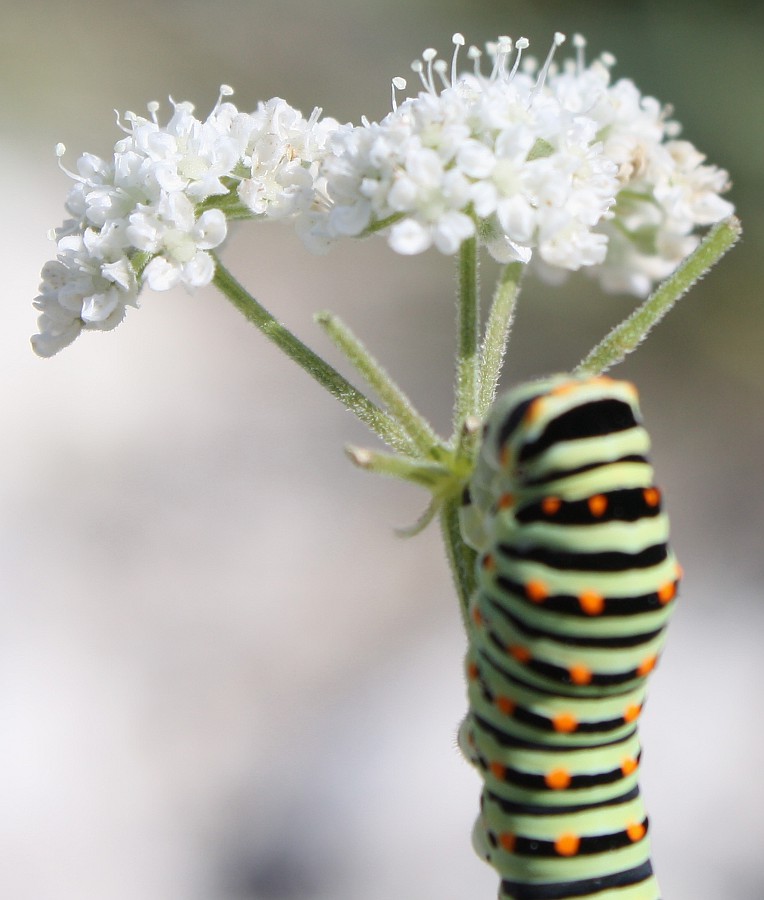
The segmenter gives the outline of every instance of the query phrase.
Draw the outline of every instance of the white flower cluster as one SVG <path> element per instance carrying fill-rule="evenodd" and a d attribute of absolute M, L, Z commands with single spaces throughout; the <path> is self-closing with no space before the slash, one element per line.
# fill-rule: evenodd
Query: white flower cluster
<path fill-rule="evenodd" d="M 217 104 L 205 122 L 195 118 L 190 103 L 173 103 L 174 113 L 165 126 L 158 123 L 156 102 L 149 105 L 150 119 L 128 113 L 111 162 L 87 153 L 79 158 L 66 204 L 70 217 L 54 234 L 58 256 L 43 268 L 40 294 L 33 303 L 39 311 L 39 333 L 31 339 L 36 354 L 49 357 L 74 340 L 82 329 L 110 330 L 122 320 L 127 306 L 135 306 L 141 285 L 164 291 L 180 283 L 191 289 L 208 284 L 214 276 L 214 261 L 209 252 L 225 241 L 228 218 L 284 218 L 294 216 L 313 201 L 318 158 L 323 154 L 327 136 L 338 124 L 330 119 L 320 121 L 318 109 L 308 120 L 278 97 L 261 104 L 254 113 L 240 113 L 233 104 L 222 100 L 233 91 L 224 85 Z"/>
<path fill-rule="evenodd" d="M 538 79 L 518 70 L 517 64 L 527 41 L 518 40 L 514 68 L 509 67 L 513 47 L 508 37 L 489 47 L 494 63 L 490 77 L 480 74 L 479 52 L 473 47 L 474 73 L 448 81 L 444 61 L 435 59 L 435 51 L 426 51 L 418 69 L 425 89 L 399 106 L 381 122 L 334 133 L 323 167 L 331 207 L 326 218 L 327 237 L 355 235 L 389 222 L 389 243 L 396 252 L 414 255 L 433 245 L 443 253 L 454 254 L 465 239 L 479 233 L 491 253 L 500 260 L 529 259 L 533 247 L 551 265 L 574 269 L 604 260 L 607 239 L 591 231 L 613 205 L 618 187 L 616 164 L 605 155 L 592 119 L 566 109 L 543 85 L 551 60 L 551 54 Z M 458 47 L 463 41 L 459 34 L 454 40 Z"/>
<path fill-rule="evenodd" d="M 534 259 L 535 267 L 550 280 L 562 281 L 568 271 L 584 267 L 608 290 L 647 294 L 655 282 L 670 274 L 700 241 L 694 230 L 732 214 L 733 206 L 719 196 L 729 185 L 726 171 L 703 165 L 703 157 L 687 142 L 676 140 L 679 127 L 655 99 L 643 96 L 629 79 L 609 84 L 613 58 L 606 53 L 587 67 L 584 60 L 584 39 L 575 36 L 576 58 L 556 67 L 551 58 L 564 37 L 559 33 L 539 74 L 535 60 L 519 59 L 529 42 L 502 37 L 486 47 L 493 66 L 489 75 L 480 73 L 481 51 L 469 48 L 474 71 L 457 76 L 457 53 L 464 40 L 457 34 L 451 68 L 430 49 L 413 66 L 424 86 L 417 96 L 406 100 L 380 122 L 334 132 L 322 166 L 329 203 L 326 213 L 312 221 L 310 237 L 315 246 L 349 235 L 382 231 L 395 251 L 413 255 L 431 246 L 452 255 L 466 238 L 477 235 L 498 261 Z M 394 79 L 394 87 L 406 87 L 403 79 Z"/>
<path fill-rule="evenodd" d="M 651 97 L 643 97 L 631 79 L 622 79 L 610 84 L 610 70 L 615 60 L 607 53 L 586 68 L 583 59 L 583 39 L 577 36 L 578 60 L 567 60 L 561 71 L 547 79 L 548 89 L 569 113 L 584 113 L 596 123 L 597 136 L 602 142 L 605 155 L 617 164 L 619 186 L 613 213 L 603 219 L 596 230 L 608 239 L 606 260 L 588 270 L 607 291 L 647 295 L 655 283 L 667 277 L 699 244 L 696 228 L 713 224 L 733 214 L 734 206 L 719 195 L 729 188 L 729 173 L 716 167 L 704 165 L 705 157 L 689 142 L 676 139 L 682 128 L 669 118 L 671 110 Z"/>
<path fill-rule="evenodd" d="M 451 67 L 430 48 L 414 65 L 423 89 L 397 106 L 394 92 L 406 88 L 404 79 L 393 79 L 393 111 L 380 122 L 341 126 L 316 110 L 308 120 L 278 97 L 260 105 L 253 113 L 243 113 L 223 98 L 233 93 L 226 85 L 207 121 L 196 120 L 190 103 L 173 103 L 174 113 L 165 126 L 158 123 L 156 102 L 149 105 L 149 119 L 128 112 L 111 162 L 86 153 L 79 159 L 66 206 L 71 217 L 55 233 L 58 256 L 44 267 L 40 294 L 35 301 L 40 332 L 31 339 L 36 353 L 48 357 L 71 342 L 83 328 L 107 330 L 119 323 L 144 284 L 161 291 L 181 283 L 190 289 L 208 284 L 215 275 L 212 251 L 224 241 L 230 218 L 290 219 L 309 248 L 320 252 L 339 239 L 383 232 L 396 253 L 415 254 L 434 246 L 444 254 L 455 254 L 467 238 L 477 237 L 498 261 L 532 261 L 540 274 L 555 282 L 583 266 L 608 290 L 647 294 L 656 282 L 671 273 L 699 242 L 696 230 L 732 214 L 733 206 L 719 195 L 729 186 L 727 172 L 708 165 L 691 144 L 677 139 L 679 127 L 655 99 L 642 96 L 631 80 L 609 81 L 613 59 L 606 53 L 587 67 L 582 37 L 575 36 L 576 58 L 557 67 L 552 56 L 565 37 L 558 33 L 543 66 L 521 54 L 529 42 L 502 37 L 487 46 L 491 74 L 481 72 L 482 51 L 469 47 L 472 71 L 458 75 L 457 58 L 464 37 L 455 34 Z"/>

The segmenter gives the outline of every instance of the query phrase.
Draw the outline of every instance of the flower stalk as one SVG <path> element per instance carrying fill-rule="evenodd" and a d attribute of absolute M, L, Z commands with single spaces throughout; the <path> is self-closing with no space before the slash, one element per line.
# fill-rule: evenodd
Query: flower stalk
<path fill-rule="evenodd" d="M 731 217 L 715 225 L 693 253 L 656 290 L 653 294 L 599 343 L 574 370 L 574 374 L 583 375 L 599 374 L 620 362 L 639 345 L 682 296 L 699 280 L 734 246 L 741 234 L 741 227 L 738 218 Z"/>
<path fill-rule="evenodd" d="M 469 603 L 476 586 L 475 573 L 476 552 L 465 543 L 461 533 L 459 519 L 459 497 L 448 499 L 443 505 L 440 516 L 441 532 L 448 562 L 457 594 L 465 632 L 469 634 L 470 630 L 469 615 Z"/>
<path fill-rule="evenodd" d="M 457 347 L 456 378 L 454 418 L 454 438 L 459 434 L 465 421 L 476 413 L 478 390 L 478 366 L 479 296 L 477 242 L 475 238 L 470 238 L 461 245 L 458 260 Z"/>
<path fill-rule="evenodd" d="M 481 420 L 485 417 L 494 399 L 506 353 L 524 268 L 520 262 L 506 265 L 502 270 L 497 282 L 481 349 L 479 376 L 479 389 L 476 413 Z"/>
<path fill-rule="evenodd" d="M 340 373 L 308 347 L 249 294 L 218 259 L 213 283 L 240 312 L 272 342 L 305 371 L 386 443 L 397 450 L 409 452 L 413 449 L 411 440 L 399 424 L 350 383 Z"/>
<path fill-rule="evenodd" d="M 322 312 L 315 315 L 315 320 L 374 391 L 390 412 L 391 417 L 400 425 L 415 446 L 417 455 L 427 456 L 440 442 L 438 437 L 424 417 L 415 408 L 409 399 L 346 324 L 335 315 L 329 312 Z"/>

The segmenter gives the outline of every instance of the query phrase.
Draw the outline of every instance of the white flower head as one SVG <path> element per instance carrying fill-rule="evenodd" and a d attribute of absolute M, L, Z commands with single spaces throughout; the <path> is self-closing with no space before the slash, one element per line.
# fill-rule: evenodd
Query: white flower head
<path fill-rule="evenodd" d="M 732 214 L 734 207 L 720 195 L 730 186 L 726 171 L 704 164 L 706 158 L 688 142 L 677 139 L 681 127 L 670 118 L 671 110 L 654 98 L 643 96 L 633 82 L 623 78 L 611 84 L 610 71 L 616 60 L 607 53 L 587 66 L 584 59 L 584 39 L 576 36 L 577 57 L 547 79 L 546 89 L 570 112 L 584 111 L 594 122 L 605 153 L 616 165 L 619 185 L 613 210 L 597 224 L 596 232 L 606 240 L 607 252 L 602 260 L 587 268 L 588 274 L 598 279 L 605 290 L 647 295 L 656 283 L 669 275 L 699 243 L 698 229 L 712 224 Z M 541 267 L 542 274 L 549 275 L 549 267 Z"/>
<path fill-rule="evenodd" d="M 616 60 L 606 52 L 587 66 L 584 56 L 585 39 L 573 36 L 574 56 L 558 66 L 552 59 L 565 37 L 557 33 L 543 65 L 523 55 L 529 41 L 502 36 L 482 50 L 469 47 L 472 71 L 459 74 L 458 55 L 465 38 L 454 34 L 455 49 L 450 65 L 429 48 L 411 65 L 421 84 L 419 93 L 398 103 L 406 80 L 393 78 L 393 111 L 381 121 L 335 130 L 319 170 L 325 180 L 326 204 L 314 204 L 307 221 L 298 225 L 310 248 L 322 250 L 342 237 L 382 232 L 395 252 L 413 255 L 434 246 L 446 255 L 456 253 L 464 240 L 476 235 L 498 261 L 531 260 L 543 275 L 558 282 L 565 272 L 585 268 L 606 286 L 645 294 L 657 279 L 671 272 L 698 241 L 695 230 L 730 215 L 733 207 L 720 196 L 728 183 L 726 172 L 706 164 L 691 144 L 676 139 L 680 128 L 656 99 L 642 96 L 634 84 L 625 78 L 611 85 L 610 71 Z M 491 64 L 488 75 L 480 67 L 486 55 Z"/>
<path fill-rule="evenodd" d="M 172 113 L 165 125 L 158 120 L 159 103 L 149 103 L 147 117 L 128 112 L 117 122 L 124 135 L 115 144 L 113 158 L 107 161 L 92 154 L 82 154 L 70 176 L 74 181 L 65 203 L 69 218 L 52 234 L 58 243 L 58 258 L 43 269 L 43 284 L 35 305 L 41 312 L 33 345 L 39 355 L 50 355 L 70 342 L 83 330 L 112 328 L 122 319 L 126 305 L 135 305 L 141 283 L 161 292 L 180 284 L 191 290 L 209 284 L 214 277 L 215 263 L 210 253 L 226 239 L 228 217 L 287 219 L 309 209 L 315 198 L 318 163 L 330 134 L 340 126 L 332 119 L 321 119 L 319 109 L 308 120 L 279 97 L 259 105 L 253 114 L 241 112 L 227 99 L 233 90 L 224 84 L 211 114 L 203 121 L 194 116 L 192 103 L 171 101 Z M 65 150 L 61 144 L 56 151 L 60 159 Z"/>
<path fill-rule="evenodd" d="M 405 254 L 419 253 L 433 246 L 445 254 L 456 254 L 464 240 L 478 234 L 496 258 L 528 259 L 534 247 L 544 256 L 552 233 L 570 235 L 570 253 L 555 252 L 556 264 L 575 269 L 589 260 L 573 253 L 614 202 L 618 186 L 616 165 L 604 155 L 593 121 L 566 109 L 545 87 L 554 51 L 565 39 L 559 33 L 537 78 L 520 69 L 519 63 L 528 40 L 503 37 L 486 48 L 493 65 L 488 76 L 481 73 L 481 51 L 471 47 L 472 72 L 457 74 L 458 52 L 465 40 L 457 33 L 451 66 L 429 48 L 412 67 L 422 83 L 420 93 L 397 104 L 395 92 L 405 89 L 404 79 L 394 79 L 394 110 L 383 121 L 335 131 L 322 165 L 328 202 L 323 224 L 326 241 L 383 229 L 393 250 Z"/>

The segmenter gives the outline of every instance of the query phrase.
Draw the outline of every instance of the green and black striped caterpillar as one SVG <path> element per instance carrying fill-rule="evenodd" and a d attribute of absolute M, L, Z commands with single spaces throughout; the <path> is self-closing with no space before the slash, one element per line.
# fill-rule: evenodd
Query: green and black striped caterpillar
<path fill-rule="evenodd" d="M 668 545 L 668 524 L 646 455 L 649 445 L 632 384 L 607 379 L 558 376 L 521 386 L 498 400 L 488 419 L 476 468 L 465 493 L 461 514 L 462 536 L 477 552 L 477 587 L 470 604 L 470 642 L 466 663 L 470 710 L 460 730 L 460 746 L 484 779 L 479 815 L 473 833 L 474 847 L 500 874 L 500 900 L 659 900 L 660 894 L 650 861 L 648 824 L 637 781 L 641 751 L 635 727 L 644 702 L 645 682 L 661 650 L 681 571 Z"/>

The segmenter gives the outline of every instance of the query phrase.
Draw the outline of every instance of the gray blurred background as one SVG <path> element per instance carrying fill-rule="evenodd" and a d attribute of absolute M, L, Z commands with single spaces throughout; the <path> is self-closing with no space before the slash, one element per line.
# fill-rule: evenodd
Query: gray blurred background
<path fill-rule="evenodd" d="M 0 565 L 0 896 L 20 900 L 474 900 L 495 896 L 495 876 L 473 856 L 468 840 L 480 786 L 454 746 L 464 706 L 459 615 L 435 527 L 413 541 L 396 540 L 392 527 L 413 522 L 425 500 L 415 491 L 360 474 L 342 456 L 343 443 L 370 443 L 362 428 L 266 343 L 215 291 L 142 295 L 142 308 L 110 335 L 87 335 L 52 361 L 34 359 L 28 344 L 39 271 L 52 249 L 45 232 L 61 221 L 68 180 L 55 168 L 54 143 L 66 142 L 70 167 L 83 150 L 108 154 L 116 137 L 112 109 L 143 111 L 148 100 L 191 99 L 204 118 L 223 82 L 234 86 L 239 107 L 279 94 L 307 113 L 316 104 L 343 121 L 387 112 L 390 81 L 430 44 L 448 53 L 456 29 L 477 44 L 503 33 L 526 36 L 543 56 L 555 29 L 586 34 L 591 52 L 613 51 L 621 74 L 675 107 L 686 137 L 733 174 L 745 240 L 617 373 L 638 383 L 687 581 L 644 721 L 644 778 L 663 893 L 670 900 L 760 900 L 764 893 L 761 763 L 764 622 L 761 465 L 763 434 L 762 184 L 764 15 L 760 3 L 646 0 L 524 2 L 235 0 L 4 2 L 0 38 L 4 293 L 0 357 L 3 415 Z M 380 240 L 337 248 L 326 259 L 311 258 L 286 229 L 243 225 L 226 246 L 226 261 L 255 294 L 309 343 L 333 356 L 310 314 L 327 306 L 345 317 L 445 432 L 450 414 L 453 288 L 450 262 L 435 253 L 412 259 L 396 258 Z M 561 289 L 527 286 L 507 370 L 507 381 L 571 367 L 634 303 L 630 298 L 604 297 L 583 277 Z"/>

